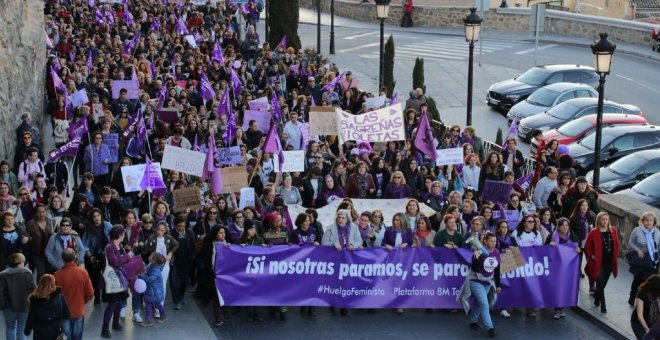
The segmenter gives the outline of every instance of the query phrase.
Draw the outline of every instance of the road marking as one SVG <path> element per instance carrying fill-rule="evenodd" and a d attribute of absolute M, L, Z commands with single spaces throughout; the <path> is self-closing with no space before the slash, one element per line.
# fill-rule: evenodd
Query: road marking
<path fill-rule="evenodd" d="M 362 34 L 352 36 L 344 37 L 345 40 L 352 40 L 358 38 L 367 36 L 374 35 L 378 33 L 378 31 L 374 31 L 370 32 Z"/>
<path fill-rule="evenodd" d="M 380 44 L 378 41 L 377 43 L 373 43 L 355 47 L 341 50 L 336 51 L 339 53 L 341 53 L 348 52 L 366 48 L 377 46 L 381 45 Z"/>
<path fill-rule="evenodd" d="M 530 53 L 535 51 L 534 47 L 533 49 L 529 49 L 517 52 L 514 54 L 521 55 L 522 55 Z M 536 50 L 542 50 L 557 46 L 558 45 L 552 44 L 549 45 L 541 46 Z"/>
<path fill-rule="evenodd" d="M 615 75 L 617 76 L 624 79 L 634 83 L 638 85 L 648 89 L 654 92 L 659 93 L 660 93 L 660 89 L 659 91 L 658 89 L 644 84 L 631 78 L 626 77 L 618 74 Z"/>

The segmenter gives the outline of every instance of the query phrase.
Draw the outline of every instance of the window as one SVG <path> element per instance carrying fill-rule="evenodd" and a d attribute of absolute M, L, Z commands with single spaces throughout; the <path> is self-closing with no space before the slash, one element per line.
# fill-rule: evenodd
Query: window
<path fill-rule="evenodd" d="M 546 84 L 551 84 L 560 82 L 564 81 L 564 74 L 562 73 L 557 73 L 553 75 L 546 81 Z"/>
<path fill-rule="evenodd" d="M 557 103 L 561 103 L 570 99 L 574 99 L 575 97 L 576 91 L 570 91 L 560 96 L 560 97 L 557 101 Z"/>
<path fill-rule="evenodd" d="M 644 168 L 644 173 L 650 176 L 651 175 L 660 172 L 660 160 L 656 160 L 648 164 Z"/>
<path fill-rule="evenodd" d="M 577 83 L 581 82 L 586 79 L 585 74 L 582 72 L 569 72 L 565 73 L 565 81 L 568 82 L 573 82 Z"/>
<path fill-rule="evenodd" d="M 616 148 L 620 151 L 632 149 L 635 143 L 635 136 L 631 135 L 624 135 L 615 140 L 611 146 L 612 148 Z"/>
<path fill-rule="evenodd" d="M 654 144 L 654 140 L 655 138 L 654 134 L 650 133 L 639 133 L 634 136 L 634 146 L 635 148 L 639 148 L 647 146 Z"/>
<path fill-rule="evenodd" d="M 593 96 L 592 92 L 584 89 L 579 89 L 581 90 L 577 90 L 577 96 L 578 98 L 587 97 L 593 97 Z"/>
<path fill-rule="evenodd" d="M 604 105 L 603 110 L 604 113 L 621 113 L 624 111 L 620 108 L 612 105 Z"/>
<path fill-rule="evenodd" d="M 589 107 L 579 112 L 575 117 L 575 118 L 580 117 L 587 116 L 585 115 L 595 114 L 597 110 L 597 107 Z M 606 110 L 605 112 L 607 112 Z"/>

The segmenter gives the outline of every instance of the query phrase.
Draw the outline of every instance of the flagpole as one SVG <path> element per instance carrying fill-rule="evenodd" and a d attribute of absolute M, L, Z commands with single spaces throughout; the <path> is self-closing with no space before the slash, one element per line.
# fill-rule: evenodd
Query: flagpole
<path fill-rule="evenodd" d="M 71 197 L 71 195 L 68 195 L 69 181 L 70 179 L 73 175 L 73 170 L 75 165 L 75 161 L 77 156 L 77 151 L 75 156 L 74 154 L 71 169 L 68 176 L 66 185 L 64 189 L 67 193 L 67 197 Z"/>

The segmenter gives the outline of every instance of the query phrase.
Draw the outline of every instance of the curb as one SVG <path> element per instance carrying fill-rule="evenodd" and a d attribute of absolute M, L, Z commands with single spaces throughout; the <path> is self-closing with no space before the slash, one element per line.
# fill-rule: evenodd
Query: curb
<path fill-rule="evenodd" d="M 611 335 L 614 339 L 621 340 L 629 340 L 629 338 L 623 334 L 619 332 L 619 330 L 608 323 L 593 315 L 584 309 L 579 306 L 570 307 L 571 310 L 584 319 L 592 323 L 602 330 Z"/>

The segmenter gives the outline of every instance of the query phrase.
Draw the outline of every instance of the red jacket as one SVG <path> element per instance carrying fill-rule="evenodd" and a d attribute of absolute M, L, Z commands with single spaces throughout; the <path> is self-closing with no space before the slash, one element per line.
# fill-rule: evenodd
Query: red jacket
<path fill-rule="evenodd" d="M 585 244 L 585 254 L 587 258 L 587 263 L 585 268 L 585 272 L 588 276 L 590 278 L 594 280 L 598 279 L 600 275 L 602 266 L 602 248 L 603 246 L 601 234 L 598 228 L 593 228 L 588 235 Z M 615 227 L 611 226 L 610 229 L 613 241 L 612 264 L 612 272 L 614 277 L 617 277 L 618 271 L 617 265 L 618 261 L 618 256 L 620 249 L 620 243 L 617 231 Z"/>
<path fill-rule="evenodd" d="M 57 285 L 60 286 L 68 306 L 71 318 L 77 318 L 85 315 L 85 304 L 94 297 L 94 290 L 89 276 L 86 270 L 79 267 L 73 263 L 66 263 L 62 268 L 54 273 Z"/>
<path fill-rule="evenodd" d="M 413 0 L 407 0 L 404 5 L 404 12 L 407 13 L 411 13 L 413 10 Z"/>

